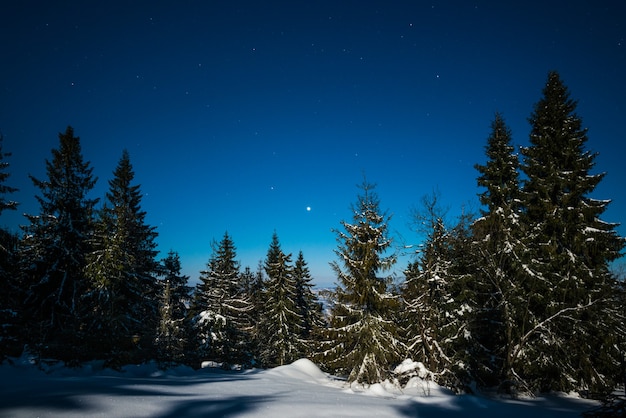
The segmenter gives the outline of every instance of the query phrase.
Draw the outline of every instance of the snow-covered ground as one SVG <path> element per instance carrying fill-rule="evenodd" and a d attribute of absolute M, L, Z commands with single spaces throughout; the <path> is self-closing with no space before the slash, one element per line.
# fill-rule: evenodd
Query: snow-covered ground
<path fill-rule="evenodd" d="M 290 365 L 262 371 L 227 372 L 216 369 L 204 369 L 197 371 L 184 367 L 161 371 L 155 365 L 128 366 L 120 372 L 98 368 L 93 364 L 77 369 L 53 366 L 44 371 L 35 368 L 25 359 L 19 359 L 12 365 L 0 365 L 0 417 L 214 417 L 237 416 L 294 417 L 502 417 L 510 418 L 576 417 L 596 403 L 564 395 L 522 400 L 488 398 L 484 396 L 456 396 L 431 383 L 415 380 L 402 390 L 384 385 L 374 385 L 368 388 L 352 386 L 323 373 L 310 361 L 302 359 Z"/>

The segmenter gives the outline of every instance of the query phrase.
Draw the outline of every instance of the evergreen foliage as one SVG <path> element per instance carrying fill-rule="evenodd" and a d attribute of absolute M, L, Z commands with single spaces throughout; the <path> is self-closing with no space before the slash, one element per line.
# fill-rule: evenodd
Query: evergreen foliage
<path fill-rule="evenodd" d="M 307 354 L 314 353 L 314 348 L 315 340 L 319 334 L 321 328 L 325 326 L 325 322 L 322 311 L 322 306 L 313 290 L 312 278 L 302 252 L 300 250 L 293 269 L 293 276 L 295 283 L 295 288 L 296 292 L 295 303 L 302 321 L 302 332 L 300 337 L 306 345 L 304 352 Z"/>
<path fill-rule="evenodd" d="M 618 257 L 625 241 L 616 235 L 615 224 L 606 223 L 599 218 L 606 209 L 610 201 L 591 199 L 591 194 L 605 174 L 592 174 L 595 155 L 586 150 L 587 132 L 575 112 L 576 106 L 558 73 L 550 72 L 542 96 L 530 118 L 531 127 L 530 146 L 522 149 L 524 160 L 522 169 L 527 178 L 523 186 L 524 222 L 527 226 L 526 242 L 531 252 L 525 258 L 526 281 L 528 292 L 527 324 L 524 329 L 524 340 L 526 347 L 520 355 L 525 360 L 524 377 L 533 388 L 541 390 L 567 390 L 583 387 L 600 388 L 613 383 L 606 374 L 609 364 L 601 364 L 595 352 L 612 350 L 597 325 L 608 319 L 607 304 L 613 285 L 608 263 Z"/>
<path fill-rule="evenodd" d="M 20 260 L 23 284 L 26 291 L 25 308 L 29 348 L 47 356 L 55 356 L 60 359 L 76 360 L 83 357 L 84 353 L 76 352 L 81 346 L 84 307 L 81 299 L 89 287 L 85 273 L 86 259 L 91 250 L 91 241 L 93 234 L 93 212 L 97 199 L 91 199 L 87 196 L 96 183 L 89 163 L 83 161 L 79 138 L 74 136 L 74 130 L 68 126 L 65 132 L 59 134 L 59 149 L 52 149 L 52 161 L 46 160 L 47 180 L 39 180 L 31 176 L 34 185 L 41 193 L 37 198 L 40 208 L 40 215 L 26 215 L 31 224 L 24 228 L 25 234 L 20 246 Z"/>
<path fill-rule="evenodd" d="M 514 151 L 511 132 L 501 114 L 496 114 L 492 124 L 485 151 L 487 158 L 486 164 L 474 166 L 480 174 L 476 183 L 485 189 L 480 195 L 480 201 L 485 208 L 481 216 L 472 226 L 474 237 L 472 252 L 476 258 L 476 283 L 478 287 L 476 294 L 477 308 L 474 327 L 479 350 L 474 355 L 475 378 L 482 384 L 488 386 L 502 385 L 510 387 L 514 382 L 518 381 L 516 355 L 520 343 L 526 295 L 521 273 L 523 269 L 522 261 L 527 253 L 522 240 L 524 233 L 524 227 L 520 220 L 521 212 L 519 173 L 519 160 Z"/>
<path fill-rule="evenodd" d="M 287 364 L 299 359 L 304 350 L 301 336 L 304 331 L 304 319 L 297 303 L 298 292 L 291 259 L 291 254 L 285 254 L 281 248 L 277 233 L 274 232 L 264 265 L 264 269 L 267 276 L 265 287 L 264 305 L 261 313 L 260 324 L 261 349 L 260 356 L 261 364 L 267 367 L 273 367 Z"/>
<path fill-rule="evenodd" d="M 141 209 L 141 193 L 127 151 L 123 151 L 100 210 L 94 210 L 98 200 L 88 197 L 96 182 L 71 126 L 59 135 L 59 146 L 46 163 L 46 180 L 31 178 L 38 191 L 39 215 L 29 215 L 22 237 L 0 227 L 0 360 L 19 353 L 23 346 L 42 357 L 73 363 L 97 357 L 112 367 L 155 359 L 165 368 L 182 362 L 199 366 L 201 359 L 231 365 L 275 367 L 314 353 L 321 366 L 354 382 L 370 385 L 392 377 L 392 367 L 408 356 L 425 365 L 400 377 L 400 383 L 417 374 L 457 391 L 471 390 L 474 384 L 513 392 L 567 391 L 608 392 L 622 381 L 626 335 L 624 278 L 610 269 L 610 263 L 621 257 L 626 241 L 616 233 L 616 225 L 601 219 L 611 201 L 592 198 L 605 173 L 593 174 L 596 155 L 586 150 L 587 134 L 568 90 L 557 73 L 552 71 L 530 118 L 530 145 L 521 149 L 522 161 L 515 153 L 509 128 L 500 114 L 495 115 L 485 149 L 486 164 L 477 166 L 481 217 L 464 213 L 454 225 L 446 221 L 435 196 L 423 199 L 424 211 L 415 217 L 425 238 L 416 258 L 405 269 L 405 281 L 396 289 L 390 272 L 396 261 L 389 232 L 390 217 L 381 212 L 374 186 L 364 181 L 352 211 L 352 222 L 342 221 L 337 236 L 336 261 L 330 263 L 337 277 L 337 286 L 325 296 L 330 314 L 325 319 L 302 251 L 293 264 L 274 233 L 266 257 L 255 271 L 240 268 L 234 243 L 228 233 L 212 246 L 212 254 L 192 297 L 178 254 L 172 250 L 160 264 L 157 260 L 156 229 L 146 224 L 146 212 Z M 0 214 L 17 206 L 8 196 L 17 190 L 5 183 L 9 176 L 0 134 Z"/>
<path fill-rule="evenodd" d="M 17 265 L 18 261 L 17 250 L 18 236 L 10 231 L 0 227 L 0 346 L 0 364 L 6 356 L 19 354 L 20 333 L 18 316 L 20 309 L 20 293 L 19 284 L 16 279 L 18 275 Z M 3 159 L 12 155 L 3 151 L 3 137 L 0 133 L 0 216 L 4 210 L 16 210 L 18 202 L 8 199 L 9 195 L 19 190 L 6 184 L 10 174 L 7 170 L 10 164 Z"/>
<path fill-rule="evenodd" d="M 423 212 L 416 213 L 417 221 L 425 230 L 426 238 L 417 260 L 409 264 L 405 272 L 405 282 L 402 288 L 402 296 L 405 306 L 401 318 L 405 333 L 406 353 L 408 357 L 425 364 L 435 382 L 459 391 L 465 389 L 467 373 L 463 366 L 468 362 L 467 354 L 471 344 L 468 340 L 470 335 L 468 315 L 474 311 L 472 298 L 474 294 L 467 284 L 468 278 L 465 269 L 469 254 L 465 253 L 467 239 L 465 225 L 461 220 L 457 226 L 449 230 L 444 223 L 444 214 L 438 204 L 437 194 L 423 198 Z"/>
<path fill-rule="evenodd" d="M 264 346 L 264 334 L 261 322 L 265 309 L 267 293 L 266 292 L 266 280 L 264 274 L 263 263 L 260 261 L 256 271 L 254 272 L 247 266 L 242 275 L 242 283 L 246 289 L 246 294 L 250 297 L 251 307 L 250 315 L 251 323 L 250 331 L 251 333 L 250 348 L 249 352 L 253 361 L 260 364 L 261 352 Z"/>
<path fill-rule="evenodd" d="M 89 321 L 87 325 L 95 353 L 110 359 L 113 365 L 119 365 L 131 360 L 140 360 L 150 354 L 158 322 L 158 287 L 156 277 L 160 270 L 156 255 L 156 229 L 145 222 L 146 213 L 141 208 L 141 198 L 140 185 L 133 185 L 134 173 L 128 153 L 125 149 L 109 183 L 109 190 L 106 195 L 107 200 L 99 214 L 94 241 L 94 249 L 88 258 L 87 274 L 90 280 L 90 288 L 85 298 L 90 306 Z"/>
<path fill-rule="evenodd" d="M 17 210 L 18 202 L 8 199 L 8 195 L 9 195 L 18 191 L 18 189 L 6 184 L 7 179 L 12 175 L 6 171 L 9 168 L 10 164 L 3 159 L 11 156 L 11 153 L 3 152 L 3 142 L 4 138 L 2 134 L 0 134 L 0 215 L 5 210 Z"/>
<path fill-rule="evenodd" d="M 339 259 L 331 264 L 338 278 L 338 283 L 329 322 L 328 338 L 324 345 L 321 360 L 328 369 L 347 375 L 349 381 L 370 384 L 384 380 L 389 374 L 391 366 L 397 362 L 403 347 L 399 339 L 396 318 L 398 307 L 398 299 L 388 291 L 392 277 L 379 275 L 390 270 L 396 261 L 395 255 L 387 255 L 387 250 L 391 247 L 392 241 L 388 236 L 388 225 L 389 217 L 381 213 L 377 195 L 373 190 L 374 186 L 364 181 L 361 187 L 363 192 L 357 199 L 357 203 L 353 207 L 353 223 L 342 222 L 345 231 L 336 231 L 339 248 L 335 251 Z"/>
<path fill-rule="evenodd" d="M 230 236 L 226 232 L 220 243 L 213 243 L 213 253 L 208 263 L 206 270 L 201 272 L 200 282 L 197 286 L 193 306 L 194 322 L 196 329 L 196 344 L 198 344 L 200 354 L 204 359 L 229 364 L 248 364 L 251 360 L 249 355 L 250 335 L 250 314 L 252 307 L 250 300 L 241 281 L 241 277 L 239 263 L 236 259 L 236 248 Z"/>
<path fill-rule="evenodd" d="M 186 351 L 189 344 L 188 337 L 190 333 L 190 326 L 188 322 L 187 307 L 192 289 L 188 284 L 189 277 L 181 274 L 181 264 L 179 254 L 171 250 L 166 258 L 162 260 L 162 273 L 163 277 L 160 282 L 161 290 L 159 310 L 160 318 L 156 341 L 159 362 L 166 366 L 183 363 L 187 360 Z"/>

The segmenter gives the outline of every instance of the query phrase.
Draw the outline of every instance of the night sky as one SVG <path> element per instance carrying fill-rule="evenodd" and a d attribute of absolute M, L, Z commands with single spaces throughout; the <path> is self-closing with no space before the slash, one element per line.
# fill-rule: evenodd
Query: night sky
<path fill-rule="evenodd" d="M 384 1 L 20 1 L 4 1 L 0 7 L 0 131 L 4 134 L 3 150 L 11 153 L 8 185 L 21 189 L 11 197 L 22 203 L 16 213 L 3 213 L 0 223 L 14 230 L 27 222 L 22 213 L 40 213 L 28 173 L 45 180 L 45 161 L 58 146 L 58 134 L 70 124 L 81 139 L 83 155 L 99 179 L 92 197 L 103 197 L 123 149 L 128 149 L 141 189 L 148 223 L 157 227 L 161 259 L 170 249 L 180 253 L 184 271 L 195 281 L 211 255 L 211 243 L 228 231 L 236 244 L 242 265 L 255 269 L 266 254 L 273 232 L 277 232 L 284 252 L 303 252 L 316 284 L 326 287 L 335 281 L 327 262 L 335 260 L 336 236 L 331 230 L 352 217 L 351 209 L 364 175 L 376 185 L 382 208 L 393 215 L 390 225 L 398 246 L 418 243 L 421 239 L 411 228 L 411 209 L 419 207 L 422 196 L 438 191 L 451 220 L 462 211 L 479 210 L 475 164 L 485 162 L 484 148 L 495 112 L 502 112 L 517 145 L 527 145 L 530 128 L 527 120 L 539 98 L 549 70 L 557 70 L 579 104 L 577 111 L 589 133 L 588 150 L 599 153 L 595 172 L 608 172 L 593 197 L 614 200 L 602 219 L 611 222 L 626 222 L 626 122 L 626 1 Z M 405 258 L 396 266 L 398 275 L 406 265 Z M 626 236 L 625 225 L 617 231 Z"/>

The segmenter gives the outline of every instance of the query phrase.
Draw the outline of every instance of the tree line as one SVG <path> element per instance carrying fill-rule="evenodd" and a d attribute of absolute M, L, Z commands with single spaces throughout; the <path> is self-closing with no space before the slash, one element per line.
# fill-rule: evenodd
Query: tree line
<path fill-rule="evenodd" d="M 337 231 L 336 261 L 331 263 L 337 279 L 336 288 L 324 293 L 324 310 L 301 251 L 295 261 L 282 249 L 276 231 L 264 259 L 255 270 L 239 265 L 234 241 L 227 232 L 217 243 L 195 289 L 189 286 L 176 251 L 157 261 L 156 229 L 146 223 L 140 194 L 128 153 L 124 150 L 101 206 L 88 196 L 96 181 L 71 127 L 59 135 L 59 145 L 46 165 L 46 180 L 31 179 L 39 191 L 40 214 L 27 216 L 28 222 L 20 235 L 0 230 L 0 321 L 0 360 L 27 350 L 39 360 L 54 359 L 76 364 L 97 358 L 112 367 L 155 359 L 165 367 L 177 364 L 199 365 L 205 360 L 224 367 L 272 367 L 310 356 L 325 370 L 345 377 L 351 382 L 370 384 L 390 379 L 402 384 L 416 377 L 429 379 L 460 392 L 492 386 L 507 392 L 572 391 L 607 392 L 623 381 L 625 344 L 624 313 L 625 288 L 609 264 L 620 257 L 626 241 L 616 233 L 617 225 L 600 219 L 610 202 L 589 197 L 605 174 L 593 174 L 595 155 L 586 149 L 587 132 L 576 112 L 576 104 L 557 72 L 550 72 L 540 98 L 530 116 L 530 144 L 517 153 L 503 115 L 496 113 L 485 148 L 486 164 L 477 166 L 481 215 L 464 214 L 450 226 L 434 196 L 424 198 L 417 219 L 427 237 L 399 282 L 391 275 L 398 258 L 388 231 L 389 215 L 382 210 L 373 185 L 364 180 L 353 208 L 352 221 L 342 221 Z M 7 197 L 16 190 L 7 184 L 9 166 L 0 148 L 0 212 L 18 206 Z M 393 369 L 406 359 L 414 360 L 415 368 Z"/>

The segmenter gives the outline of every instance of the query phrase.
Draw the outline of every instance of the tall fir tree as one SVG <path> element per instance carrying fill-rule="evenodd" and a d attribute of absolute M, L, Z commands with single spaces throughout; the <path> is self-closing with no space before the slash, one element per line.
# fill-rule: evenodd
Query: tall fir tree
<path fill-rule="evenodd" d="M 601 324 L 607 324 L 611 317 L 609 298 L 613 289 L 613 282 L 608 263 L 617 258 L 624 245 L 624 239 L 615 234 L 616 225 L 602 221 L 600 217 L 608 207 L 609 201 L 593 199 L 591 195 L 605 174 L 591 174 L 596 155 L 586 150 L 587 130 L 582 127 L 582 120 L 575 114 L 576 104 L 557 72 L 550 72 L 541 98 L 537 103 L 529 120 L 531 125 L 530 146 L 522 149 L 523 160 L 522 169 L 526 177 L 522 195 L 527 242 L 532 245 L 532 252 L 526 256 L 526 284 L 528 292 L 528 322 L 522 333 L 526 348 L 518 355 L 525 363 L 524 378 L 536 390 L 569 390 L 579 388 L 599 389 L 614 384 L 609 377 L 611 365 L 617 358 L 610 330 L 602 329 Z"/>
<path fill-rule="evenodd" d="M 473 253 L 477 260 L 475 278 L 477 283 L 476 302 L 477 309 L 475 317 L 474 331 L 481 350 L 473 354 L 475 362 L 475 377 L 479 383 L 489 386 L 500 385 L 510 385 L 518 379 L 516 371 L 516 351 L 520 342 L 526 294 L 522 285 L 522 262 L 526 251 L 522 241 L 524 234 L 523 225 L 520 221 L 521 211 L 519 175 L 519 160 L 512 144 L 512 135 L 501 114 L 495 114 L 485 149 L 487 160 L 486 165 L 475 165 L 479 175 L 476 183 L 485 190 L 479 195 L 483 208 L 482 215 L 472 226 L 474 238 Z"/>
<path fill-rule="evenodd" d="M 74 136 L 74 130 L 68 126 L 65 132 L 59 134 L 59 149 L 52 149 L 52 161 L 46 160 L 47 180 L 39 180 L 31 176 L 34 185 L 42 194 L 36 197 L 40 207 L 40 215 L 26 215 L 31 224 L 24 227 L 25 234 L 20 246 L 20 259 L 22 264 L 23 285 L 26 289 L 25 314 L 28 325 L 28 338 L 30 347 L 43 355 L 53 356 L 65 360 L 73 360 L 86 354 L 80 352 L 83 320 L 81 298 L 88 288 L 88 281 L 85 276 L 86 258 L 91 251 L 91 241 L 93 234 L 93 211 L 97 200 L 88 197 L 96 182 L 88 162 L 83 161 L 79 137 Z"/>
<path fill-rule="evenodd" d="M 17 250 L 18 236 L 14 233 L 5 228 L 0 226 L 0 289 L 3 289 L 0 293 L 0 363 L 9 355 L 19 355 L 19 346 L 21 341 L 18 322 L 20 314 L 20 287 L 17 280 L 18 276 L 17 263 L 18 265 Z M 10 195 L 19 190 L 6 183 L 11 174 L 7 171 L 10 165 L 5 159 L 12 155 L 3 151 L 3 135 L 0 133 L 0 216 L 4 210 L 16 210 L 18 205 L 16 201 L 9 199 Z"/>
<path fill-rule="evenodd" d="M 227 232 L 219 243 L 213 243 L 213 253 L 207 265 L 207 269 L 201 272 L 200 283 L 197 285 L 193 308 L 197 336 L 196 341 L 205 360 L 210 360 L 227 364 L 247 364 L 251 361 L 249 357 L 250 323 L 249 317 L 252 306 L 241 280 L 240 268 L 239 263 L 236 259 L 236 248 L 232 239 Z"/>
<path fill-rule="evenodd" d="M 391 367 L 400 357 L 403 347 L 398 335 L 397 321 L 398 298 L 390 293 L 391 275 L 380 276 L 390 270 L 396 261 L 396 255 L 387 253 L 393 243 L 388 234 L 388 224 L 390 217 L 381 213 L 379 201 L 372 184 L 364 181 L 361 187 L 363 193 L 358 196 L 356 205 L 353 206 L 353 223 L 342 221 L 342 225 L 345 231 L 336 231 L 339 245 L 335 252 L 339 259 L 331 264 L 338 278 L 338 283 L 334 297 L 334 304 L 331 311 L 327 339 L 322 347 L 321 363 L 331 370 L 347 376 L 349 381 L 367 384 L 379 382 L 387 378 Z"/>
<path fill-rule="evenodd" d="M 160 282 L 161 290 L 159 310 L 160 314 L 159 326 L 156 339 L 158 359 L 165 366 L 187 362 L 187 352 L 189 343 L 190 327 L 188 323 L 187 307 L 192 289 L 188 284 L 189 277 L 181 274 L 182 267 L 179 254 L 171 250 L 166 258 L 162 260 L 162 278 Z"/>
<path fill-rule="evenodd" d="M 154 354 L 152 350 L 159 317 L 157 276 L 160 270 L 157 258 L 156 242 L 157 234 L 156 229 L 145 222 L 146 212 L 142 210 L 140 185 L 133 184 L 135 175 L 128 152 L 124 150 L 109 184 L 109 190 L 106 194 L 107 201 L 101 210 L 94 239 L 94 250 L 90 256 L 87 271 L 90 282 L 90 290 L 85 297 L 90 307 L 90 321 L 87 328 L 91 334 L 94 353 L 109 359 L 114 367 L 130 361 L 140 361 Z"/>
<path fill-rule="evenodd" d="M 276 232 L 274 232 L 264 265 L 264 269 L 267 276 L 265 287 L 264 306 L 261 313 L 260 325 L 261 335 L 261 363 L 267 367 L 279 366 L 290 363 L 298 359 L 303 352 L 301 336 L 304 328 L 304 320 L 296 302 L 297 296 L 296 282 L 294 278 L 291 262 L 291 255 L 283 252 Z"/>

